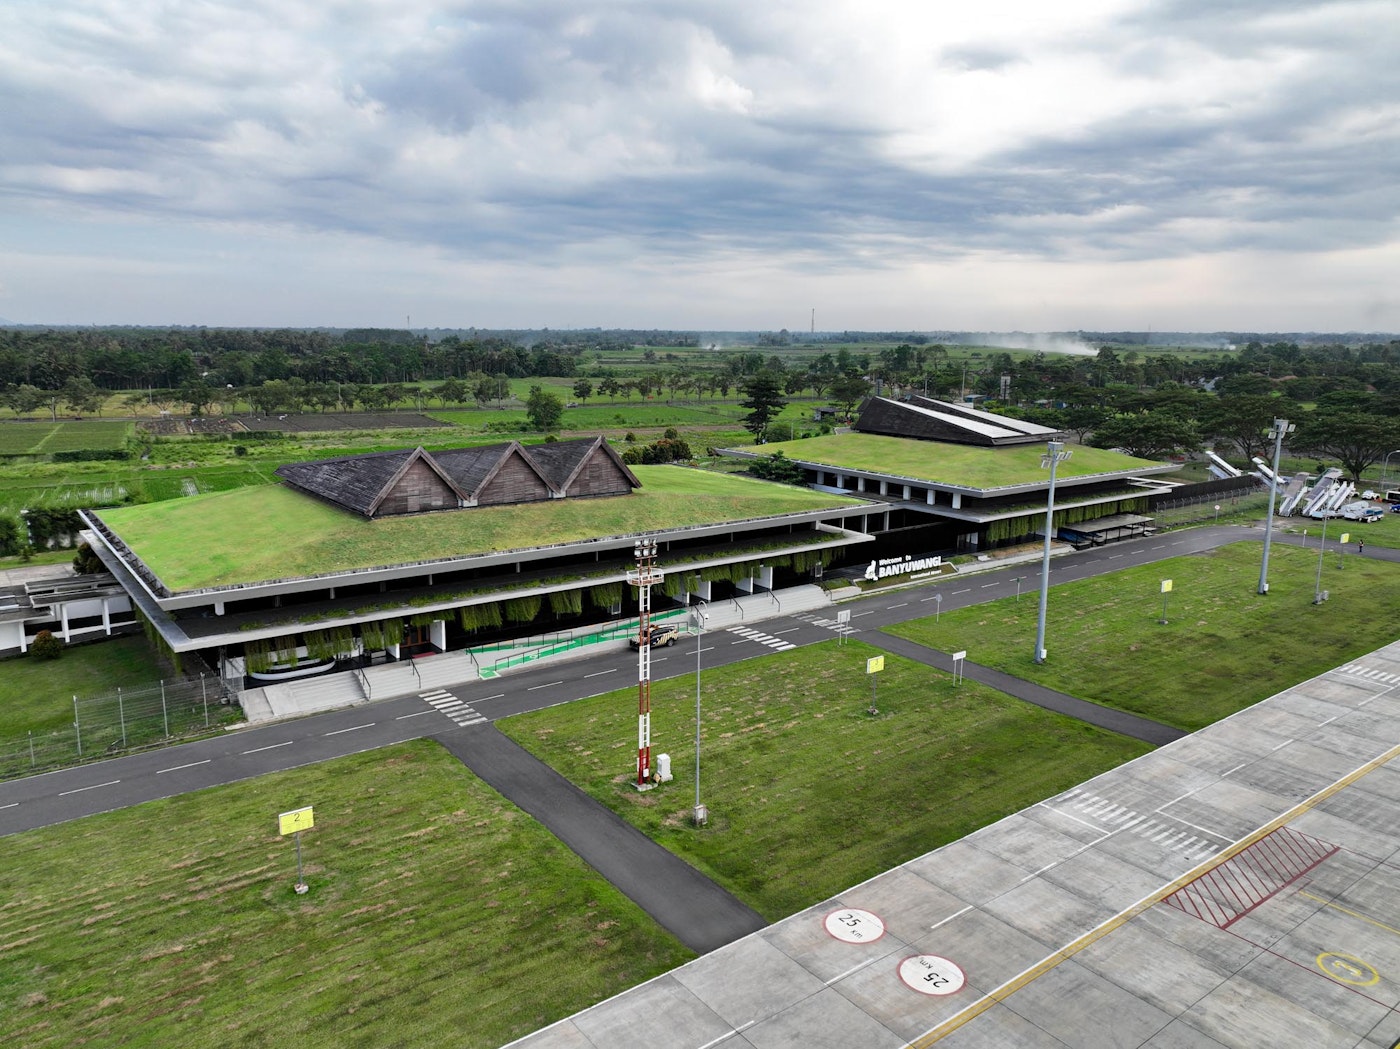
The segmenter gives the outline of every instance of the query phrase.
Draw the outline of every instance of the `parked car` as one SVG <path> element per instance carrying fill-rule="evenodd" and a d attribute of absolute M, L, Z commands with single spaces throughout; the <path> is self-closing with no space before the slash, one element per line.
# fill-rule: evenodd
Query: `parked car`
<path fill-rule="evenodd" d="M 650 647 L 670 646 L 674 644 L 680 634 L 675 626 L 655 626 L 648 629 Z M 639 636 L 630 639 L 629 643 L 632 649 L 640 649 L 643 639 Z"/>

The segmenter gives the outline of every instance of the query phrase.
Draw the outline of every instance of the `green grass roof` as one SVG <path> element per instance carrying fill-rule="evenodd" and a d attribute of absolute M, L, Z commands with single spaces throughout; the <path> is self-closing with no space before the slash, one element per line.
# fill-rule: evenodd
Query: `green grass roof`
<path fill-rule="evenodd" d="M 1049 472 L 1040 466 L 1045 443 L 992 448 L 926 441 L 864 433 L 848 433 L 772 443 L 757 449 L 741 449 L 771 454 L 780 451 L 790 458 L 856 471 L 864 471 L 978 489 L 1045 482 Z M 1164 465 L 1111 451 L 1074 445 L 1072 457 L 1058 465 L 1057 478 L 1070 478 L 1098 474 L 1131 472 Z"/>
<path fill-rule="evenodd" d="M 670 466 L 633 467 L 644 488 L 624 497 L 556 500 L 368 520 L 281 485 L 266 485 L 104 511 L 99 516 L 175 592 L 211 587 L 489 553 L 614 536 L 856 505 L 859 501 L 748 478 Z"/>

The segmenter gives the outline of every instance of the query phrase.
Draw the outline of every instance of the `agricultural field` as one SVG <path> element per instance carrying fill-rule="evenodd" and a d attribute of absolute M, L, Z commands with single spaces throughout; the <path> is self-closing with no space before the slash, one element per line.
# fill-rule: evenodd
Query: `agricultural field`
<path fill-rule="evenodd" d="M 693 955 L 534 821 L 484 785 L 434 742 L 418 741 L 0 839 L 0 1042 L 29 1049 L 59 1049 L 82 1044 L 178 1046 L 201 1049 L 234 1045 L 321 1047 L 411 1045 L 493 1048 L 683 963 Z M 316 827 L 301 836 L 307 895 L 295 894 L 295 845 L 276 833 L 278 812 L 314 805 Z"/>
<path fill-rule="evenodd" d="M 652 751 L 670 753 L 676 779 L 642 795 L 631 787 L 636 755 L 636 691 L 623 690 L 499 721 L 496 726 L 654 840 L 694 865 L 770 920 L 781 918 L 1148 751 L 1148 745 L 1034 707 L 970 681 L 955 686 L 948 674 L 887 654 L 878 683 L 877 714 L 871 715 L 872 681 L 864 662 L 881 651 L 861 643 L 833 641 L 702 671 L 702 801 L 710 807 L 710 824 L 697 831 L 688 821 L 694 798 L 695 675 L 652 683 Z M 674 648 L 684 659 L 693 639 Z"/>
<path fill-rule="evenodd" d="M 0 456 L 43 455 L 55 452 L 87 449 L 108 450 L 122 449 L 132 431 L 132 423 L 114 420 L 84 420 L 52 422 L 0 422 Z"/>

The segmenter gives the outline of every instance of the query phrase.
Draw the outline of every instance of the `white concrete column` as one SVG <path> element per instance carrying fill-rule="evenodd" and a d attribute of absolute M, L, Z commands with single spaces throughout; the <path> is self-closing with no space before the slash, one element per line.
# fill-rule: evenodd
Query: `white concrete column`
<path fill-rule="evenodd" d="M 66 644 L 70 639 L 70 634 L 68 614 L 68 607 L 66 603 L 61 604 L 61 631 L 63 639 Z"/>
<path fill-rule="evenodd" d="M 951 504 L 953 509 L 961 509 L 962 492 L 952 492 L 951 497 L 952 502 Z"/>
<path fill-rule="evenodd" d="M 773 577 L 774 571 L 772 567 L 764 565 L 760 567 L 758 579 L 758 586 L 771 590 L 773 587 Z"/>
<path fill-rule="evenodd" d="M 400 645 L 396 643 L 387 647 L 387 652 L 395 659 L 400 658 Z"/>
<path fill-rule="evenodd" d="M 216 616 L 221 616 L 225 614 L 225 603 L 222 601 L 215 601 L 214 606 L 214 611 Z"/>
<path fill-rule="evenodd" d="M 112 631 L 108 598 L 104 597 L 102 600 L 102 621 L 105 634 L 110 635 Z"/>
<path fill-rule="evenodd" d="M 698 585 L 696 593 L 698 597 L 707 602 L 711 600 L 712 585 L 711 581 L 701 581 Z"/>
<path fill-rule="evenodd" d="M 441 651 L 445 651 L 447 647 L 447 623 L 443 620 L 434 620 L 430 626 L 430 639 L 433 645 Z"/>
<path fill-rule="evenodd" d="M 735 583 L 736 590 L 742 593 L 747 593 L 751 594 L 753 591 L 753 577 L 749 576 L 740 580 Z"/>

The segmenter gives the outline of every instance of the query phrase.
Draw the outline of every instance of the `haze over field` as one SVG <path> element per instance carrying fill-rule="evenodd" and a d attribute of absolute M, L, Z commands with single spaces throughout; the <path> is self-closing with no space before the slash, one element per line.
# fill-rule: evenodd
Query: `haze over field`
<path fill-rule="evenodd" d="M 656 327 L 715 331 L 790 328 L 848 329 L 1364 331 L 1400 330 L 1397 146 L 1399 7 L 1390 0 L 1207 0 L 943 3 L 536 0 L 527 4 L 454 0 L 249 0 L 192 5 L 146 0 L 48 0 L 0 5 L 0 314 L 17 323 L 544 327 Z"/>

